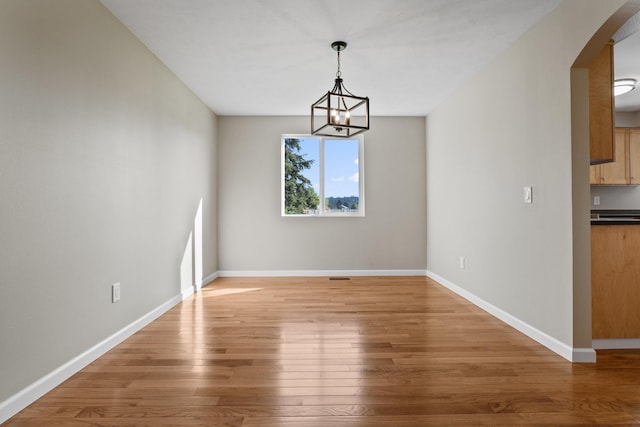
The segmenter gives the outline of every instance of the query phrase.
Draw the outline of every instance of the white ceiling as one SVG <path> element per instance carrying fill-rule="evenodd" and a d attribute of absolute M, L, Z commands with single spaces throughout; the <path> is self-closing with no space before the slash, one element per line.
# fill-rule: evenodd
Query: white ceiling
<path fill-rule="evenodd" d="M 311 103 L 332 88 L 336 70 L 336 55 L 329 45 L 336 40 L 345 40 L 350 46 L 341 54 L 342 74 L 346 88 L 357 95 L 371 97 L 371 115 L 425 116 L 458 87 L 559 4 L 559 0 L 102 0 L 103 4 L 119 19 L 218 115 L 308 115 Z"/>
<path fill-rule="evenodd" d="M 614 37 L 615 42 L 614 49 L 614 71 L 615 79 L 628 78 L 635 78 L 640 84 L 640 30 L 640 13 L 631 18 L 623 29 L 628 29 L 624 35 L 626 38 L 619 41 Z M 626 94 L 615 97 L 615 107 L 616 111 L 625 112 L 632 112 L 640 110 L 640 85 L 636 89 Z"/>

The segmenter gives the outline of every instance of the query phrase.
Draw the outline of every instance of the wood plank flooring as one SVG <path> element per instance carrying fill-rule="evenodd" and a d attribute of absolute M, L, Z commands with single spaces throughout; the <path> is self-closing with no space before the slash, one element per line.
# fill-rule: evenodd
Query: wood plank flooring
<path fill-rule="evenodd" d="M 640 352 L 598 352 L 598 364 L 572 364 L 425 277 L 357 277 L 346 281 L 326 278 L 225 278 L 216 280 L 34 403 L 4 424 L 8 426 L 296 426 L 360 426 L 537 425 L 640 424 Z"/>

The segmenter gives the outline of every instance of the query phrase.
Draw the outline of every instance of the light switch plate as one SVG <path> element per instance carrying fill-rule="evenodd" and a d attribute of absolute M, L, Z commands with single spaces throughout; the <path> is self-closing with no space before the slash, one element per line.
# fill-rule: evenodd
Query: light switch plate
<path fill-rule="evenodd" d="M 116 283 L 112 285 L 112 303 L 118 302 L 120 299 L 120 283 Z"/>
<path fill-rule="evenodd" d="M 530 186 L 525 186 L 524 189 L 524 203 L 529 204 L 533 203 L 532 194 L 532 187 Z"/>

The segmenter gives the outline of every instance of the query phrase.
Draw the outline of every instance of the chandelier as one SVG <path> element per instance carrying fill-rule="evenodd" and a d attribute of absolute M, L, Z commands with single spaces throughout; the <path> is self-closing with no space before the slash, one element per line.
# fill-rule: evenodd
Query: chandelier
<path fill-rule="evenodd" d="M 369 130 L 369 98 L 356 96 L 347 90 L 344 86 L 340 68 L 340 53 L 346 49 L 348 43 L 341 41 L 336 41 L 331 44 L 331 48 L 337 52 L 337 72 L 334 87 L 317 101 L 311 105 L 311 134 L 318 135 L 347 138 Z"/>

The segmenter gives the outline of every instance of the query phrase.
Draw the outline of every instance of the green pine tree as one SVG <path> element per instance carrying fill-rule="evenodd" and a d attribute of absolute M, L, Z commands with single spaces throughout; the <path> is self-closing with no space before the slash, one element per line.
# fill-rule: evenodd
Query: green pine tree
<path fill-rule="evenodd" d="M 293 138 L 285 138 L 285 213 L 290 214 L 307 214 L 309 209 L 317 209 L 319 202 L 319 198 L 312 186 L 311 181 L 302 173 L 305 169 L 309 169 L 313 163 L 313 160 L 308 160 L 300 152 L 300 140 Z"/>

